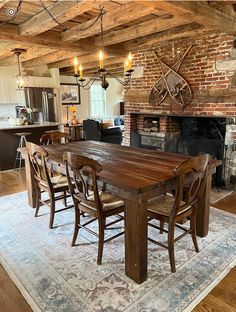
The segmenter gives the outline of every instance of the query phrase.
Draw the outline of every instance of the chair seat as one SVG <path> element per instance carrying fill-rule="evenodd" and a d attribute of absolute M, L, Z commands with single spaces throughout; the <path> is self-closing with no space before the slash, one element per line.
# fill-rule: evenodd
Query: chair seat
<path fill-rule="evenodd" d="M 148 212 L 149 212 L 161 215 L 168 217 L 169 216 L 174 203 L 175 199 L 171 194 L 164 194 L 166 195 L 161 195 L 155 198 L 154 198 L 148 202 Z M 186 203 L 182 201 L 181 202 L 181 206 L 177 214 L 178 215 L 186 211 L 191 207 L 187 206 L 186 208 Z"/>
<path fill-rule="evenodd" d="M 68 186 L 68 184 L 67 177 L 62 175 L 56 175 L 58 176 L 54 176 L 50 178 L 51 181 L 54 189 Z M 47 187 L 46 183 L 43 182 L 45 181 L 41 181 L 40 184 L 41 184 L 46 187 Z"/>
<path fill-rule="evenodd" d="M 124 201 L 119 197 L 108 192 L 101 191 L 99 194 L 101 200 L 103 204 L 103 210 L 107 212 L 108 211 L 124 206 Z M 94 200 L 94 195 L 90 195 L 87 199 L 89 200 L 87 201 L 91 201 L 91 206 L 87 205 L 86 203 L 82 203 L 82 205 L 86 206 L 89 208 L 93 208 L 94 206 L 95 201 Z"/>

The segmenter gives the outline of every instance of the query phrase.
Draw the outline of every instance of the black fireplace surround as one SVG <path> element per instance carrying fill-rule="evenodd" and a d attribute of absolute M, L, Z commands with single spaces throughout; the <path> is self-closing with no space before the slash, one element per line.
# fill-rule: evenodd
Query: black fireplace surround
<path fill-rule="evenodd" d="M 224 162 L 226 125 L 226 117 L 206 117 L 172 116 L 178 120 L 181 126 L 181 134 L 177 137 L 165 136 L 165 138 L 160 139 L 157 135 L 156 140 L 162 140 L 161 149 L 168 152 L 173 152 L 186 154 L 194 156 L 205 153 L 209 154 L 214 158 L 222 160 L 223 166 L 218 166 L 216 173 L 213 177 L 213 185 L 218 186 L 222 186 L 224 182 L 222 178 Z M 142 144 L 142 135 L 135 131 L 131 131 L 131 146 L 133 146 L 154 149 L 158 149 L 158 144 L 148 145 Z"/>

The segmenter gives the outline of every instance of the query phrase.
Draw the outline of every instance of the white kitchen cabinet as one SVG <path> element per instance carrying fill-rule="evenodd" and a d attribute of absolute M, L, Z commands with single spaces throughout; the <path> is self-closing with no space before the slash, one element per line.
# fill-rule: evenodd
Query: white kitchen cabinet
<path fill-rule="evenodd" d="M 2 104 L 9 103 L 7 102 L 8 100 L 8 81 L 7 77 L 0 76 L 0 103 Z"/>
<path fill-rule="evenodd" d="M 29 87 L 35 87 L 48 88 L 52 88 L 54 87 L 53 78 L 51 77 L 46 77 L 32 76 L 28 76 L 26 80 L 26 85 Z"/>
<path fill-rule="evenodd" d="M 0 76 L 0 104 L 8 104 L 25 105 L 25 97 L 24 90 L 17 90 L 16 87 L 16 77 L 6 76 Z M 50 77 L 48 77 L 28 76 L 25 80 L 25 84 L 29 87 L 52 88 L 54 87 L 53 79 Z"/>
<path fill-rule="evenodd" d="M 24 92 L 25 91 L 21 90 L 22 91 L 16 90 L 16 78 L 8 76 L 0 76 L 0 104 L 10 104 L 25 105 L 25 99 Z"/>

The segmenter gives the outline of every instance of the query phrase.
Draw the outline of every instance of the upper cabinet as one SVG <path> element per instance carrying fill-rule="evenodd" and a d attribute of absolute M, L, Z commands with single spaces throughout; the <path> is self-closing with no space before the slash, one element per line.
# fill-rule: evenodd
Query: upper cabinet
<path fill-rule="evenodd" d="M 0 104 L 20 104 L 25 105 L 25 100 L 24 91 L 22 91 L 16 90 L 16 83 L 15 78 L 14 78 L 7 76 L 0 76 Z"/>
<path fill-rule="evenodd" d="M 26 79 L 26 84 L 28 87 L 32 87 L 49 88 L 53 88 L 54 86 L 53 79 L 52 77 L 48 77 L 32 76 L 28 76 Z"/>
<path fill-rule="evenodd" d="M 25 99 L 24 90 L 18 91 L 20 90 L 16 90 L 16 78 L 9 76 L 0 76 L 0 104 L 10 104 L 25 105 Z M 25 82 L 28 87 L 52 88 L 54 87 L 53 80 L 51 77 L 46 77 L 28 76 Z"/>

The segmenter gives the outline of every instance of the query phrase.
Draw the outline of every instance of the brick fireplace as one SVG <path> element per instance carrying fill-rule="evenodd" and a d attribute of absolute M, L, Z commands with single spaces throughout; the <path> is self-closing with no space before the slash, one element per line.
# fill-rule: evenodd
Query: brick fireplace
<path fill-rule="evenodd" d="M 235 60 L 234 37 L 226 34 L 204 34 L 204 36 L 173 41 L 163 42 L 161 45 L 139 51 L 134 54 L 134 67 L 137 66 L 139 70 L 139 75 L 134 76 L 130 86 L 125 89 L 125 145 L 131 145 L 180 152 L 186 152 L 183 142 L 183 135 L 186 125 L 183 118 L 205 118 L 206 122 L 202 121 L 201 126 L 206 128 L 206 134 L 210 124 L 214 134 L 217 138 L 223 147 L 220 157 L 222 160 L 225 156 L 225 140 L 227 124 L 232 123 L 232 117 L 236 117 L 236 77 L 234 69 L 229 63 Z M 161 76 L 161 69 L 153 53 L 155 50 L 163 61 L 171 66 L 179 60 L 191 43 L 193 46 L 183 63 L 179 72 L 188 82 L 193 92 L 193 102 L 183 110 L 168 97 L 164 101 L 161 105 L 153 104 L 149 104 L 149 95 L 153 86 Z M 158 127 L 156 131 L 145 129 L 145 121 L 153 119 Z M 222 133 L 218 134 L 216 128 L 222 128 L 218 125 L 223 123 L 223 128 Z M 232 164 L 232 158 L 227 162 Z M 188 151 L 189 154 L 193 154 L 193 151 Z M 214 141 L 214 136 L 210 138 Z M 182 139 L 182 148 L 180 143 Z M 176 150 L 176 144 L 179 145 Z"/>

